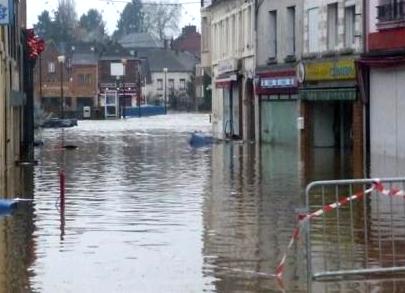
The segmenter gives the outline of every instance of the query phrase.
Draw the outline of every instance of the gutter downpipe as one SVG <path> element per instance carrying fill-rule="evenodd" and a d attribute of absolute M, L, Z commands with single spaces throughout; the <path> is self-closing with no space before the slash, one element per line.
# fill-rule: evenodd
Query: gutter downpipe
<path fill-rule="evenodd" d="M 369 102 L 370 104 L 369 98 L 367 99 L 368 103 L 367 104 L 363 103 L 363 161 L 363 174 L 366 179 L 369 172 L 367 167 L 369 164 L 369 157 L 367 153 L 368 152 L 369 144 L 368 137 L 369 137 L 368 133 L 369 125 Z M 363 54 L 368 52 L 368 32 L 369 18 L 368 20 L 369 12 L 369 7 L 368 0 L 363 0 L 363 19 L 362 23 L 363 27 L 362 26 L 363 36 L 363 49 L 362 47 Z M 369 88 L 365 90 L 366 95 L 369 95 Z M 368 72 L 365 78 L 369 79 L 369 74 Z M 369 86 L 369 82 L 365 83 Z M 369 68 L 366 69 L 369 73 Z M 360 74 L 364 74 L 361 71 Z"/>
<path fill-rule="evenodd" d="M 258 12 L 260 7 L 263 2 L 262 0 L 259 4 L 258 0 L 254 0 L 254 25 L 255 53 L 253 58 L 254 60 L 254 65 L 255 69 L 253 86 L 254 96 L 254 106 L 255 112 L 257 108 L 257 113 L 255 113 L 255 124 L 257 123 L 259 125 L 255 125 L 255 132 L 258 131 L 255 134 L 256 142 L 259 143 L 261 142 L 261 102 L 259 98 L 256 93 L 255 79 L 256 73 L 257 62 L 258 42 L 258 36 L 257 32 L 258 24 Z"/>

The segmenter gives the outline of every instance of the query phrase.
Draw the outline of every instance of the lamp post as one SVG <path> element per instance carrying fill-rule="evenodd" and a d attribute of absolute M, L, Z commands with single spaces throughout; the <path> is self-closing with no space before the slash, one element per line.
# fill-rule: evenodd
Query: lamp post
<path fill-rule="evenodd" d="M 123 58 L 122 57 L 121 62 L 123 66 L 122 86 L 122 94 L 123 92 L 122 98 L 122 102 L 120 103 L 122 106 L 122 115 L 125 120 L 126 116 L 126 101 L 127 97 L 126 95 L 125 80 L 127 70 L 126 69 L 127 59 Z"/>
<path fill-rule="evenodd" d="M 167 114 L 167 76 L 168 68 L 164 67 L 166 68 L 163 68 L 164 74 L 164 104 L 165 114 Z"/>
<path fill-rule="evenodd" d="M 61 55 L 57 57 L 57 59 L 60 65 L 60 87 L 61 103 L 60 107 L 61 119 L 64 119 L 64 100 L 63 83 L 63 72 L 64 68 L 65 56 L 63 55 Z"/>

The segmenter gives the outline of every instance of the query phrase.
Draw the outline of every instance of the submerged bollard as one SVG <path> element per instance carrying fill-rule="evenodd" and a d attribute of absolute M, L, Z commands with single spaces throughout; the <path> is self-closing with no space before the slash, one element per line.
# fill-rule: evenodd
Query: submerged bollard
<path fill-rule="evenodd" d="M 63 169 L 60 169 L 59 173 L 60 187 L 60 205 L 63 206 L 64 206 L 65 200 L 65 175 Z"/>

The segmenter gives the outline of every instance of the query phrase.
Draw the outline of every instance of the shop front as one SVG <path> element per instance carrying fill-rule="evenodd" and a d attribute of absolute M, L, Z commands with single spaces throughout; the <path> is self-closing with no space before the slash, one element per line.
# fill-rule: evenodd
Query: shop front
<path fill-rule="evenodd" d="M 261 141 L 267 143 L 275 144 L 296 145 L 298 136 L 297 127 L 298 110 L 299 110 L 297 102 L 298 96 L 298 86 L 295 69 L 263 71 L 256 73 L 256 78 L 255 91 L 259 101 L 259 131 Z"/>
<path fill-rule="evenodd" d="M 313 149 L 334 150 L 329 152 L 332 160 L 338 152 L 339 156 L 340 162 L 346 162 L 348 158 L 354 157 L 353 164 L 354 170 L 361 170 L 363 158 L 363 105 L 358 96 L 358 90 L 356 78 L 355 58 L 342 58 L 332 60 L 323 60 L 319 62 L 309 62 L 304 64 L 300 64 L 297 68 L 297 75 L 302 84 L 300 89 L 301 111 L 301 116 L 303 120 L 303 127 L 301 135 L 301 145 L 305 153 L 311 152 Z"/>
<path fill-rule="evenodd" d="M 221 104 L 217 108 L 217 112 L 220 112 L 218 121 L 220 130 L 222 132 L 219 136 L 220 138 L 235 139 L 242 139 L 242 112 L 241 89 L 240 80 L 238 72 L 238 61 L 234 58 L 220 61 L 217 68 L 217 75 L 215 79 L 215 92 L 217 99 Z"/>

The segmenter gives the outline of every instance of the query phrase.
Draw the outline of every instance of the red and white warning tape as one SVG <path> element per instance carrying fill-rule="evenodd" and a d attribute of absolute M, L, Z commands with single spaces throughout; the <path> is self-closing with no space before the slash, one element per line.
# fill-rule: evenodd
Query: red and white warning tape
<path fill-rule="evenodd" d="M 361 200 L 364 196 L 370 194 L 373 190 L 377 191 L 382 194 L 388 196 L 397 197 L 401 197 L 405 199 L 405 191 L 396 188 L 386 189 L 380 180 L 376 179 L 370 188 L 363 191 L 358 192 L 355 194 L 344 198 L 334 203 L 325 206 L 309 214 L 299 215 L 297 224 L 293 231 L 290 241 L 285 251 L 281 260 L 276 268 L 275 277 L 280 280 L 282 280 L 285 269 L 285 263 L 287 259 L 288 253 L 294 244 L 299 238 L 303 224 L 313 218 L 318 217 L 333 210 L 337 208 L 345 205 L 352 201 Z"/>

